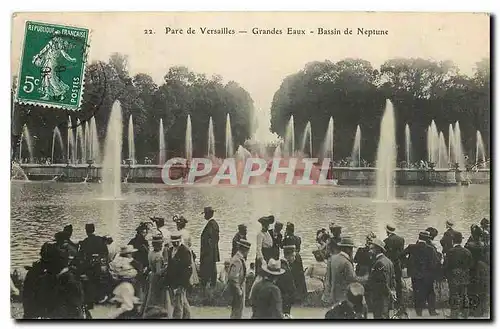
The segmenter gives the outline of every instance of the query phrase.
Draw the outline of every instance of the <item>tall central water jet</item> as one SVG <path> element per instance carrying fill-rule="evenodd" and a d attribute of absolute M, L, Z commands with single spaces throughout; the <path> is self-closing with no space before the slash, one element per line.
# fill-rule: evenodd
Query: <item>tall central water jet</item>
<path fill-rule="evenodd" d="M 135 151 L 134 134 L 133 119 L 131 114 L 129 118 L 128 131 L 128 153 L 129 157 L 128 157 L 131 162 L 131 164 L 135 164 L 136 162 Z"/>
<path fill-rule="evenodd" d="M 481 164 L 479 163 L 485 164 L 486 161 L 485 148 L 481 133 L 479 132 L 481 131 L 477 130 L 476 135 L 476 154 L 475 163 L 477 164 Z"/>
<path fill-rule="evenodd" d="M 302 154 L 305 154 L 306 143 L 308 140 L 308 156 L 312 158 L 312 136 L 311 125 L 310 121 L 308 121 L 304 129 L 301 142 L 300 150 Z"/>
<path fill-rule="evenodd" d="M 165 143 L 164 130 L 162 118 L 160 118 L 159 127 L 159 145 L 158 164 L 163 166 L 166 160 L 166 152 Z"/>
<path fill-rule="evenodd" d="M 120 103 L 118 100 L 113 103 L 108 124 L 105 144 L 104 159 L 102 167 L 103 189 L 103 195 L 104 199 L 119 199 L 121 196 L 121 172 L 122 138 L 122 112 Z"/>
<path fill-rule="evenodd" d="M 334 157 L 333 151 L 334 145 L 334 122 L 333 117 L 330 117 L 327 129 L 323 143 L 323 158 L 327 158 L 331 159 L 332 162 Z"/>
<path fill-rule="evenodd" d="M 215 156 L 215 140 L 214 133 L 213 120 L 211 116 L 210 116 L 209 120 L 208 133 L 208 147 L 207 155 L 209 158 Z"/>
<path fill-rule="evenodd" d="M 185 144 L 185 148 L 186 158 L 189 162 L 192 158 L 192 134 L 191 119 L 189 114 L 188 113 L 186 125 Z"/>
<path fill-rule="evenodd" d="M 226 117 L 225 142 L 225 149 L 226 147 L 225 153 L 225 157 L 228 158 L 232 157 L 234 155 L 234 151 L 232 134 L 231 127 L 230 115 L 228 112 Z"/>
<path fill-rule="evenodd" d="M 406 158 L 405 158 L 408 168 L 410 167 L 411 155 L 411 135 L 410 128 L 408 124 L 406 124 L 405 127 L 405 148 Z"/>
<path fill-rule="evenodd" d="M 455 139 L 453 126 L 450 122 L 449 126 L 448 145 L 448 157 L 450 161 L 450 162 L 456 160 L 455 151 Z"/>
<path fill-rule="evenodd" d="M 360 127 L 358 124 L 357 126 L 354 141 L 353 148 L 351 153 L 351 157 L 352 165 L 356 167 L 361 167 L 361 132 Z"/>
<path fill-rule="evenodd" d="M 56 140 L 56 138 L 59 143 L 59 147 L 60 147 L 61 154 L 64 154 L 64 146 L 59 128 L 56 126 L 54 129 L 53 133 L 52 148 L 52 152 L 51 157 L 52 163 L 56 163 L 54 161 L 54 155 Z"/>
<path fill-rule="evenodd" d="M 293 156 L 295 149 L 295 139 L 294 122 L 294 118 L 292 114 L 287 125 L 285 133 L 284 146 L 284 155 L 288 157 L 289 157 Z"/>
<path fill-rule="evenodd" d="M 384 114 L 382 118 L 380 129 L 380 137 L 377 151 L 376 170 L 376 200 L 382 200 L 389 201 L 394 199 L 395 189 L 394 178 L 396 163 L 395 123 L 393 106 L 390 100 L 386 100 L 386 104 Z"/>

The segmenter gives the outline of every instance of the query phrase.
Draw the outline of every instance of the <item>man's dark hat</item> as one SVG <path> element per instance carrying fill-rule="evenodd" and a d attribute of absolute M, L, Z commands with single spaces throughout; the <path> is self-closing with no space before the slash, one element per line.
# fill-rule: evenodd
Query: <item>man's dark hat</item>
<path fill-rule="evenodd" d="M 283 251 L 285 252 L 289 252 L 296 251 L 296 246 L 294 245 L 285 245 L 287 246 L 283 246 Z"/>
<path fill-rule="evenodd" d="M 202 213 L 201 214 L 209 213 L 210 212 L 215 212 L 215 210 L 210 206 L 206 206 L 208 207 L 204 207 L 204 209 Z"/>
<path fill-rule="evenodd" d="M 392 233 L 395 231 L 395 227 L 389 224 L 387 224 L 386 227 L 386 231 Z"/>
<path fill-rule="evenodd" d="M 449 226 L 451 227 L 455 224 L 450 221 L 448 219 L 446 222 L 446 226 Z"/>
<path fill-rule="evenodd" d="M 246 240 L 242 239 L 237 242 L 237 244 L 238 246 L 248 250 L 249 248 L 250 250 L 251 244 L 251 243 Z"/>
<path fill-rule="evenodd" d="M 72 231 L 73 229 L 72 225 L 71 224 L 64 226 L 63 232 L 64 231 Z"/>
<path fill-rule="evenodd" d="M 248 227 L 244 224 L 239 224 L 238 226 L 238 230 L 242 230 L 247 228 Z"/>
<path fill-rule="evenodd" d="M 290 222 L 287 222 L 286 227 L 289 228 L 294 229 L 294 224 Z"/>
<path fill-rule="evenodd" d="M 480 220 L 480 225 L 490 225 L 490 221 L 486 218 L 482 218 L 481 222 Z"/>
<path fill-rule="evenodd" d="M 274 225 L 276 226 L 274 227 L 280 226 L 278 227 L 283 227 L 283 223 L 282 223 L 278 221 L 276 221 Z"/>
<path fill-rule="evenodd" d="M 91 231 L 95 230 L 95 225 L 92 223 L 87 224 L 85 226 L 85 230 L 87 231 Z"/>
<path fill-rule="evenodd" d="M 419 233 L 419 237 L 417 237 L 421 240 L 422 240 L 426 241 L 430 239 L 431 237 L 430 233 L 427 231 L 423 231 Z"/>
<path fill-rule="evenodd" d="M 148 227 L 147 224 L 143 223 L 142 223 L 136 228 L 136 232 L 138 232 L 138 233 L 146 229 L 147 231 Z"/>
<path fill-rule="evenodd" d="M 432 227 L 429 227 L 425 230 L 428 232 L 429 232 L 431 238 L 435 238 L 438 234 L 438 230 L 436 228 Z"/>

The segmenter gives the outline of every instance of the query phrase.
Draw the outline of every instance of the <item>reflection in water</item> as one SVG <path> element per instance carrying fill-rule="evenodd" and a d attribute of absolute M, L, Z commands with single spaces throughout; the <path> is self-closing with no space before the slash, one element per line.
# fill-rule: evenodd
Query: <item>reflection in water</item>
<path fill-rule="evenodd" d="M 396 192 L 397 203 L 378 203 L 372 201 L 373 189 L 369 187 L 300 187 L 268 186 L 256 188 L 228 187 L 168 187 L 164 185 L 144 184 L 122 184 L 122 201 L 100 200 L 100 186 L 96 184 L 69 184 L 54 182 L 12 182 L 11 239 L 11 261 L 14 266 L 28 265 L 38 258 L 41 245 L 67 224 L 73 224 L 74 232 L 73 241 L 77 242 L 85 238 L 84 225 L 91 222 L 96 223 L 96 233 L 100 235 L 111 234 L 118 244 L 125 244 L 133 237 L 136 225 L 152 216 L 165 216 L 168 229 L 175 229 L 171 219 L 174 214 L 182 214 L 189 220 L 188 227 L 192 234 L 195 251 L 199 255 L 199 239 L 204 223 L 201 213 L 204 206 L 210 205 L 216 209 L 215 217 L 219 222 L 221 238 L 219 243 L 222 260 L 229 258 L 232 238 L 241 222 L 248 225 L 248 239 L 255 245 L 256 235 L 260 228 L 257 220 L 260 216 L 274 214 L 278 221 L 285 223 L 289 221 L 294 223 L 296 232 L 302 239 L 302 255 L 306 265 L 313 259 L 311 252 L 315 246 L 315 231 L 322 227 L 327 228 L 331 221 L 343 226 L 343 234 L 353 236 L 358 246 L 364 245 L 364 236 L 371 230 L 382 234 L 385 224 L 391 222 L 395 224 L 398 232 L 410 243 L 417 239 L 418 232 L 432 225 L 442 233 L 446 219 L 453 220 L 457 229 L 468 237 L 470 224 L 479 222 L 482 217 L 489 217 L 490 207 L 489 185 L 474 185 L 443 188 L 417 187 L 397 187 Z M 256 250 L 252 247 L 249 259 L 254 259 Z"/>

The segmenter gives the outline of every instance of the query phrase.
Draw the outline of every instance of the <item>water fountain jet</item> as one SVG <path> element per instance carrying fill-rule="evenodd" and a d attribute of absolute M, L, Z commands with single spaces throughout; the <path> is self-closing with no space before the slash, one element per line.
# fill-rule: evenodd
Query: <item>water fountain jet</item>
<path fill-rule="evenodd" d="M 192 133 L 191 118 L 189 114 L 188 114 L 186 122 L 186 126 L 185 143 L 185 147 L 186 159 L 191 162 L 192 156 L 192 151 L 193 153 L 192 146 Z"/>
<path fill-rule="evenodd" d="M 108 124 L 105 145 L 104 159 L 102 167 L 103 189 L 103 195 L 104 199 L 121 199 L 121 169 L 122 147 L 122 111 L 120 102 L 118 100 L 113 103 Z"/>
<path fill-rule="evenodd" d="M 129 116 L 128 133 L 128 160 L 129 158 L 131 164 L 133 165 L 136 163 L 135 148 L 134 135 L 134 131 L 133 120 L 132 115 Z"/>
<path fill-rule="evenodd" d="M 354 141 L 353 148 L 351 154 L 351 156 L 352 166 L 357 167 L 361 167 L 361 132 L 360 127 L 358 124 L 357 126 Z"/>
<path fill-rule="evenodd" d="M 308 156 L 312 158 L 312 136 L 311 125 L 310 121 L 308 121 L 304 129 L 304 131 L 302 137 L 300 148 L 300 150 L 303 155 L 305 154 L 306 143 L 308 140 Z"/>
<path fill-rule="evenodd" d="M 380 127 L 380 137 L 377 151 L 376 170 L 376 199 L 380 201 L 393 201 L 395 194 L 395 187 L 394 180 L 395 176 L 396 158 L 395 126 L 394 111 L 393 106 L 390 100 L 386 100 L 386 104 Z"/>
<path fill-rule="evenodd" d="M 165 144 L 164 129 L 163 122 L 162 118 L 160 118 L 159 129 L 159 153 L 158 157 L 159 161 L 158 164 L 163 166 L 166 160 L 166 149 Z"/>
<path fill-rule="evenodd" d="M 59 143 L 59 145 L 61 152 L 61 154 L 64 154 L 64 146 L 61 134 L 59 128 L 56 126 L 53 131 L 52 148 L 51 157 L 52 163 L 56 163 L 54 161 L 54 155 L 56 140 L 56 138 Z"/>
<path fill-rule="evenodd" d="M 211 158 L 215 157 L 215 142 L 214 131 L 213 120 L 211 116 L 210 116 L 209 120 L 208 133 L 208 148 L 207 155 L 210 159 Z"/>
<path fill-rule="evenodd" d="M 230 115 L 227 112 L 226 121 L 225 140 L 225 144 L 226 150 L 225 157 L 228 158 L 232 157 L 234 154 L 233 143 L 231 127 Z"/>

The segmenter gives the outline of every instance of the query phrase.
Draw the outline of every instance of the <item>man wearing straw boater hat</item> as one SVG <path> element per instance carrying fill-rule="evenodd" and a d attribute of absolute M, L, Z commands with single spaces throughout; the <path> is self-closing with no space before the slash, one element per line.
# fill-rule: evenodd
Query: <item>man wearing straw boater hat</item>
<path fill-rule="evenodd" d="M 248 255 L 251 243 L 242 239 L 237 242 L 237 251 L 230 261 L 228 277 L 228 285 L 232 300 L 231 307 L 231 319 L 241 319 L 244 306 L 246 286 L 245 284 L 246 280 L 246 265 L 245 261 Z"/>
<path fill-rule="evenodd" d="M 370 247 L 370 251 L 374 258 L 374 263 L 369 273 L 368 284 L 371 290 L 371 304 L 375 320 L 376 319 L 388 319 L 390 306 L 392 301 L 395 297 L 395 275 L 394 266 L 390 259 L 384 255 L 386 251 L 384 243 L 378 238 L 371 239 Z"/>
<path fill-rule="evenodd" d="M 172 246 L 168 249 L 168 256 L 166 276 L 166 281 L 169 286 L 169 295 L 173 304 L 173 318 L 178 319 L 190 319 L 190 307 L 186 293 L 190 286 L 190 279 L 192 272 L 191 252 L 182 242 L 182 236 L 180 232 L 176 231 L 171 233 L 171 242 Z"/>
<path fill-rule="evenodd" d="M 453 236 L 457 233 L 459 233 L 457 231 L 453 229 L 454 224 L 450 221 L 446 221 L 446 230 L 443 235 L 442 240 L 441 238 L 440 243 L 442 247 L 442 252 L 445 257 L 447 252 L 447 251 L 453 247 Z"/>
<path fill-rule="evenodd" d="M 387 256 L 392 262 L 394 266 L 395 276 L 396 291 L 398 303 L 398 307 L 402 307 L 401 303 L 403 298 L 402 293 L 402 266 L 400 256 L 403 251 L 405 247 L 405 239 L 395 233 L 395 227 L 388 224 L 386 227 L 387 238 L 382 242 L 384 242 Z"/>
<path fill-rule="evenodd" d="M 431 296 L 430 291 L 433 287 L 433 283 L 438 262 L 438 257 L 433 247 L 429 246 L 427 242 L 430 238 L 430 234 L 426 231 L 420 232 L 416 243 L 408 245 L 400 257 L 407 263 L 408 274 L 411 278 L 412 287 L 413 291 L 415 308 L 417 316 L 422 316 L 422 311 L 427 301 L 430 316 L 431 315 L 437 315 L 436 310 L 436 305 L 433 304 L 433 300 L 429 297 Z"/>
<path fill-rule="evenodd" d="M 281 267 L 281 263 L 279 260 L 271 259 L 268 262 L 263 264 L 261 274 L 262 272 L 263 279 L 255 284 L 251 292 L 250 298 L 252 307 L 252 319 L 282 319 L 284 316 L 282 308 L 282 299 L 281 292 L 276 283 L 279 277 L 285 272 Z"/>
<path fill-rule="evenodd" d="M 354 245 L 351 237 L 342 237 L 341 240 L 337 245 L 340 251 L 339 253 L 331 256 L 327 264 L 327 271 L 325 279 L 325 287 L 323 297 L 322 296 L 323 301 L 332 305 L 346 299 L 347 288 L 349 284 L 356 281 L 353 263 L 352 262 L 352 253 Z"/>
<path fill-rule="evenodd" d="M 206 223 L 202 231 L 201 236 L 200 261 L 200 273 L 199 273 L 201 285 L 205 288 L 209 282 L 212 287 L 215 287 L 217 280 L 217 272 L 216 263 L 220 261 L 219 246 L 218 247 L 219 239 L 219 228 L 218 224 L 213 217 L 215 210 L 211 207 L 205 207 L 203 212 Z"/>

